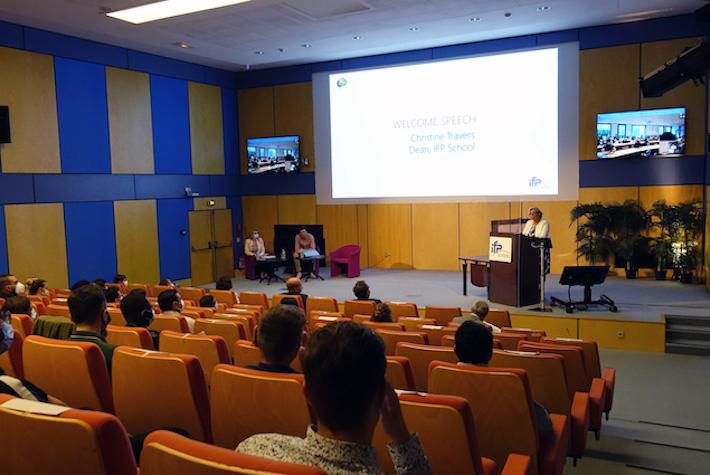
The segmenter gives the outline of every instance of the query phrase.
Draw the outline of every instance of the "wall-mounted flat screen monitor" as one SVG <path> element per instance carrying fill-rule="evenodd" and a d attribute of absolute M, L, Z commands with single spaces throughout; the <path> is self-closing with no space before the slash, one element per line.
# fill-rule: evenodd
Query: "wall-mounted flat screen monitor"
<path fill-rule="evenodd" d="M 278 136 L 280 137 L 248 138 L 247 143 L 248 174 L 280 173 L 293 173 L 299 171 L 301 165 L 299 141 L 299 136 Z"/>
<path fill-rule="evenodd" d="M 642 158 L 650 158 L 678 156 L 684 154 L 686 141 L 686 109 L 682 107 L 597 114 L 597 159 Z"/>

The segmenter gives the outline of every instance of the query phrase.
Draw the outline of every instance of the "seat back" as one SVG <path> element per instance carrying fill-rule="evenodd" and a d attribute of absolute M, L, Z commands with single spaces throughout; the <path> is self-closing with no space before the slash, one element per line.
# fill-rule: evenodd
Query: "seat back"
<path fill-rule="evenodd" d="M 425 306 L 425 316 L 428 318 L 434 318 L 437 322 L 438 325 L 447 325 L 454 318 L 458 317 L 462 315 L 461 309 L 462 308 L 458 307 Z"/>
<path fill-rule="evenodd" d="M 68 306 L 64 305 L 50 304 L 47 308 L 48 315 L 53 316 L 60 316 L 65 317 L 71 319 L 71 314 Z"/>
<path fill-rule="evenodd" d="M 436 320 L 434 319 L 414 317 L 400 317 L 396 322 L 405 326 L 406 331 L 418 331 L 418 327 L 421 325 L 436 325 Z"/>
<path fill-rule="evenodd" d="M 149 326 L 150 329 L 160 332 L 167 330 L 182 333 L 189 333 L 189 327 L 186 319 L 182 316 L 167 316 L 160 314 L 155 316 L 154 320 Z"/>
<path fill-rule="evenodd" d="M 408 358 L 400 356 L 387 356 L 386 359 L 387 363 L 386 368 L 386 378 L 392 386 L 394 388 L 400 390 L 407 390 L 411 391 L 415 390 L 414 376 L 412 370 L 411 365 Z"/>
<path fill-rule="evenodd" d="M 111 324 L 114 326 L 127 326 L 127 321 L 120 308 L 112 307 L 107 307 L 107 310 L 111 319 Z"/>
<path fill-rule="evenodd" d="M 416 303 L 391 301 L 387 302 L 390 307 L 392 315 L 393 320 L 397 321 L 401 318 L 406 317 L 419 317 L 419 313 Z"/>
<path fill-rule="evenodd" d="M 563 356 L 564 360 L 564 365 L 570 398 L 573 399 L 575 391 L 586 392 L 590 391 L 591 381 L 587 376 L 584 364 L 583 353 L 582 349 L 577 347 L 534 342 L 522 341 L 519 345 L 519 351 L 536 351 L 536 352 L 557 354 Z"/>
<path fill-rule="evenodd" d="M 222 448 L 189 439 L 173 432 L 163 431 L 155 431 L 146 438 L 141 458 L 141 475 L 172 475 L 177 474 L 210 475 L 231 475 L 235 474 L 270 475 L 280 474 L 291 475 L 326 475 L 323 471 L 314 467 L 287 463 L 245 454 L 235 451 L 234 447 Z"/>
<path fill-rule="evenodd" d="M 213 368 L 218 364 L 223 363 L 231 363 L 231 358 L 225 341 L 221 336 L 209 335 L 199 335 L 187 333 L 180 333 L 167 330 L 160 333 L 160 349 L 165 352 L 183 354 L 188 354 L 196 356 L 199 360 L 205 375 L 206 382 L 209 386 Z"/>
<path fill-rule="evenodd" d="M 23 343 L 23 361 L 25 378 L 49 394 L 60 399 L 72 407 L 77 407 L 113 413 L 114 407 L 111 391 L 111 383 L 105 358 L 99 347 L 95 343 L 51 339 L 38 336 L 29 336 Z"/>
<path fill-rule="evenodd" d="M 222 290 L 210 289 L 209 293 L 214 296 L 215 300 L 220 303 L 222 303 L 230 307 L 235 304 L 239 303 L 237 296 L 232 290 Z"/>
<path fill-rule="evenodd" d="M 176 427 L 187 431 L 191 438 L 207 442 L 212 442 L 208 393 L 204 373 L 197 357 L 191 355 L 149 351 L 135 348 L 120 347 L 115 350 L 113 360 L 113 393 L 117 415 L 124 424 L 129 433 L 143 433 L 166 427 Z"/>
<path fill-rule="evenodd" d="M 502 333 L 513 333 L 522 334 L 526 335 L 526 339 L 530 341 L 540 341 L 546 334 L 544 330 L 527 328 L 522 328 L 516 327 L 512 328 L 506 327 L 501 328 Z"/>
<path fill-rule="evenodd" d="M 32 334 L 33 323 L 34 323 L 31 317 L 27 315 L 23 314 L 12 314 L 11 319 L 12 326 L 15 333 L 20 333 L 24 338 Z"/>
<path fill-rule="evenodd" d="M 416 327 L 416 331 L 427 334 L 429 343 L 433 345 L 441 345 L 442 338 L 446 327 L 440 325 L 420 324 Z"/>
<path fill-rule="evenodd" d="M 527 335 L 523 333 L 502 332 L 493 334 L 494 342 L 499 342 L 503 349 L 514 351 L 518 349 L 518 345 L 521 341 L 525 341 L 527 339 Z"/>
<path fill-rule="evenodd" d="M 183 299 L 187 300 L 191 300 L 197 305 L 199 305 L 199 301 L 206 293 L 205 289 L 201 288 L 193 287 L 180 287 L 179 291 Z"/>
<path fill-rule="evenodd" d="M 441 339 L 441 346 L 450 347 L 454 348 L 455 346 L 455 335 L 443 335 Z"/>
<path fill-rule="evenodd" d="M 238 323 L 243 327 L 246 335 L 244 339 L 251 341 L 254 337 L 254 331 L 256 327 L 256 317 L 251 313 L 238 314 L 228 313 L 216 313 L 212 316 L 214 320 L 227 321 Z"/>
<path fill-rule="evenodd" d="M 396 347 L 396 356 L 403 356 L 408 358 L 412 366 L 417 391 L 421 391 L 426 392 L 428 387 L 428 381 L 429 365 L 434 361 L 441 361 L 457 363 L 458 359 L 453 348 L 440 346 L 409 343 L 405 343 L 399 342 Z"/>
<path fill-rule="evenodd" d="M 42 415 L 37 412 L 52 411 L 56 406 L 36 402 L 32 412 L 11 409 L 3 406 L 15 402 L 25 402 L 8 395 L 0 394 L 0 424 L 3 436 L 9 445 L 7 450 L 3 450 L 2 463 L 3 474 L 48 474 L 57 473 L 77 475 L 137 475 L 138 471 L 126 431 L 115 416 L 101 412 L 72 409 L 68 408 L 56 416 Z"/>
<path fill-rule="evenodd" d="M 112 344 L 119 346 L 126 346 L 150 350 L 154 350 L 153 340 L 149 331 L 145 328 L 108 325 L 107 330 L 107 341 Z"/>
<path fill-rule="evenodd" d="M 369 315 L 374 315 L 376 310 L 376 304 L 374 301 L 364 300 L 345 300 L 344 305 L 344 312 L 346 317 L 352 318 L 354 314 Z"/>
<path fill-rule="evenodd" d="M 198 334 L 202 332 L 207 335 L 214 335 L 222 337 L 226 344 L 230 358 L 233 356 L 233 347 L 238 339 L 247 340 L 247 332 L 245 326 L 245 322 L 241 321 L 235 321 L 215 319 L 201 319 L 196 321 L 195 328 L 195 333 Z"/>
<path fill-rule="evenodd" d="M 303 388 L 304 376 L 299 374 L 274 373 L 248 369 L 227 365 L 217 365 L 213 371 L 211 392 L 212 422 L 215 443 L 224 447 L 233 448 L 246 438 L 259 433 L 276 433 L 302 437 L 311 421 L 310 415 Z"/>
<path fill-rule="evenodd" d="M 133 290 L 135 289 L 139 289 L 145 291 L 147 296 L 152 296 L 152 294 L 150 294 L 150 288 L 151 287 L 146 284 L 134 283 L 129 283 L 126 288 L 126 293 L 128 293 Z"/>
<path fill-rule="evenodd" d="M 337 312 L 339 311 L 338 304 L 335 298 L 331 297 L 327 297 L 309 296 L 307 302 L 307 310 L 306 314 L 309 315 L 314 311 L 320 310 L 322 311 Z"/>
<path fill-rule="evenodd" d="M 284 299 L 290 299 L 290 302 L 295 301 L 298 307 L 305 311 L 305 309 L 302 298 L 298 295 L 282 294 L 276 294 L 272 296 L 272 306 L 281 305 Z"/>
<path fill-rule="evenodd" d="M 228 305 L 224 312 L 225 313 L 232 313 L 236 311 L 243 311 L 245 310 L 253 313 L 257 319 L 264 313 L 267 307 L 264 307 L 260 305 L 242 304 L 235 304 L 230 307 Z"/>
<path fill-rule="evenodd" d="M 254 305 L 259 305 L 265 308 L 269 308 L 269 303 L 268 298 L 266 294 L 262 292 L 257 292 L 243 291 L 239 293 L 239 301 L 241 304 Z"/>
<path fill-rule="evenodd" d="M 396 354 L 397 343 L 402 342 L 414 343 L 424 345 L 428 344 L 428 338 L 425 333 L 417 332 L 407 332 L 399 330 L 390 330 L 386 328 L 375 327 L 376 333 L 382 338 L 385 343 L 386 354 L 391 356 Z"/>
<path fill-rule="evenodd" d="M 380 329 L 385 330 L 404 332 L 406 328 L 402 325 L 397 323 L 387 322 L 374 322 L 370 320 L 366 320 L 364 321 L 358 322 L 365 326 L 374 330 Z M 357 322 L 357 320 L 353 319 L 353 320 Z"/>
<path fill-rule="evenodd" d="M 258 365 L 261 359 L 261 353 L 258 347 L 250 341 L 238 340 L 234 345 L 233 349 L 234 365 L 241 367 Z"/>
<path fill-rule="evenodd" d="M 498 309 L 490 309 L 488 313 L 485 318 L 485 321 L 500 328 L 507 327 L 511 327 L 511 321 L 510 314 L 508 310 Z"/>
<path fill-rule="evenodd" d="M 173 286 L 159 285 L 153 285 L 149 287 L 150 296 L 158 297 L 163 291 L 170 290 L 177 290 L 175 289 L 177 288 Z M 180 291 L 182 299 L 186 298 Z"/>
<path fill-rule="evenodd" d="M 601 378 L 601 367 L 598 349 L 596 341 L 566 338 L 559 338 L 542 337 L 541 342 L 582 348 L 584 357 L 584 362 L 588 377 Z"/>
<path fill-rule="evenodd" d="M 16 333 L 12 343 L 8 351 L 0 355 L 0 367 L 6 374 L 20 378 L 24 378 L 24 368 L 22 354 L 25 337 L 20 333 Z"/>
<path fill-rule="evenodd" d="M 477 437 L 482 455 L 492 459 L 501 467 L 505 465 L 508 454 L 514 453 L 531 456 L 532 473 L 537 473 L 538 459 L 538 437 L 535 424 L 531 391 L 525 371 L 517 369 L 486 368 L 437 362 L 431 365 L 430 384 L 432 392 L 459 396 L 467 399 L 475 416 Z"/>
<path fill-rule="evenodd" d="M 370 322 L 372 317 L 373 316 L 368 315 L 364 315 L 356 314 L 352 316 L 352 320 L 356 323 L 362 324 L 365 322 Z"/>

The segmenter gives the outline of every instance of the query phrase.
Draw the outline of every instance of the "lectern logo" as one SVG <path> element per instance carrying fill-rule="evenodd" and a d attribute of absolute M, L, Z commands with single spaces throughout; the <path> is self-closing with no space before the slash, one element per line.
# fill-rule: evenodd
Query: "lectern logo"
<path fill-rule="evenodd" d="M 499 241 L 495 240 L 491 245 L 491 253 L 496 254 L 497 254 L 501 251 L 503 246 L 501 245 Z"/>
<path fill-rule="evenodd" d="M 504 262 L 508 263 L 512 262 L 512 237 L 494 236 L 489 236 L 489 260 L 495 262 Z"/>

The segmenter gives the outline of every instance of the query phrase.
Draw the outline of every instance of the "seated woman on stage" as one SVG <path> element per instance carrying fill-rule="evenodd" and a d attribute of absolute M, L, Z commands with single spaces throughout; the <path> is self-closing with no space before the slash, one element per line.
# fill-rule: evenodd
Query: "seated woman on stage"
<path fill-rule="evenodd" d="M 259 263 L 259 259 L 263 257 L 266 253 L 264 241 L 258 230 L 254 230 L 249 237 L 245 240 L 244 249 L 245 255 L 249 256 L 253 256 L 257 259 L 256 268 L 256 272 L 258 272 L 261 278 L 265 278 L 268 274 Z"/>

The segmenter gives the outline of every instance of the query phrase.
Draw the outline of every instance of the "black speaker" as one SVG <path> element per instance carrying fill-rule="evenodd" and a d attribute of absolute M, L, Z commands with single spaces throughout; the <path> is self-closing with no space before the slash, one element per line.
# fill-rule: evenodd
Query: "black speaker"
<path fill-rule="evenodd" d="M 10 127 L 9 112 L 9 106 L 0 106 L 0 143 L 11 143 Z"/>

